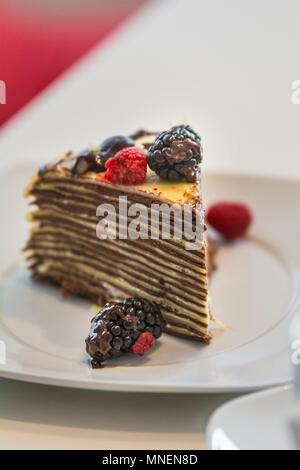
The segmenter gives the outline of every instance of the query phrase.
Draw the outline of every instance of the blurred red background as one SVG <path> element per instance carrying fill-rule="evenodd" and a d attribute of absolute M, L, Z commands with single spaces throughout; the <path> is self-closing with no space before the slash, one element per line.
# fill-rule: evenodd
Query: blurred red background
<path fill-rule="evenodd" d="M 0 126 L 56 77 L 93 46 L 102 40 L 128 17 L 141 4 L 142 0 L 49 0 L 42 1 L 33 0 L 0 0 L 0 79 L 6 83 L 6 105 L 0 105 Z"/>

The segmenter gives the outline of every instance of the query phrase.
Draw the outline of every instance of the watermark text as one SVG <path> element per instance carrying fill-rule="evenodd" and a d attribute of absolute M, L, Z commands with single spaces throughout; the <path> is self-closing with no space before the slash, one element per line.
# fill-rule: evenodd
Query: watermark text
<path fill-rule="evenodd" d="M 189 205 L 191 204 L 179 204 L 153 203 L 150 205 L 146 205 L 139 203 L 128 203 L 127 196 L 119 196 L 118 201 L 118 205 L 107 203 L 100 204 L 97 208 L 96 215 L 102 219 L 97 223 L 96 231 L 97 237 L 102 240 L 115 240 L 117 239 L 124 240 L 128 239 L 133 240 L 145 239 L 158 240 L 182 240 L 186 250 L 195 250 L 200 249 L 203 245 L 204 221 L 204 213 L 201 204 Z"/>
<path fill-rule="evenodd" d="M 293 365 L 299 365 L 300 363 L 300 338 L 295 340 L 294 340 L 292 344 L 291 345 L 292 350 L 293 350 L 292 354 L 291 359 Z"/>
<path fill-rule="evenodd" d="M 300 80 L 294 80 L 291 85 L 292 94 L 291 95 L 291 103 L 295 105 L 299 105 L 300 103 Z"/>

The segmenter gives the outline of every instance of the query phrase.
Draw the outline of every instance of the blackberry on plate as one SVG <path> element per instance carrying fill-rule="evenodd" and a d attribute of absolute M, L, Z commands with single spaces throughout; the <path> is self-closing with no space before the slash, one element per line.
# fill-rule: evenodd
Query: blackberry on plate
<path fill-rule="evenodd" d="M 201 137 L 188 125 L 173 126 L 169 131 L 164 131 L 158 135 L 153 144 L 149 148 L 147 156 L 147 161 L 150 168 L 154 171 L 162 178 L 172 181 L 176 181 L 184 179 L 190 182 L 197 182 L 197 175 L 199 166 L 202 161 L 202 156 Z"/>
<path fill-rule="evenodd" d="M 141 356 L 153 346 L 155 340 L 161 336 L 164 323 L 159 307 L 153 302 L 140 298 L 130 298 L 123 301 L 106 304 L 100 312 L 93 318 L 90 330 L 86 340 L 86 350 L 91 358 L 91 365 L 94 367 L 101 367 L 103 362 L 110 358 L 114 358 L 126 353 L 133 352 Z"/>

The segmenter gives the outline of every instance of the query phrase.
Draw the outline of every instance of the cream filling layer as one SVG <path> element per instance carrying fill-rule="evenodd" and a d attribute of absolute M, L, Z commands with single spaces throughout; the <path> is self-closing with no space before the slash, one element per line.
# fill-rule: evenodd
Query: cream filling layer
<path fill-rule="evenodd" d="M 60 254 L 61 261 L 56 259 L 57 257 L 57 250 L 48 249 L 46 254 L 44 250 L 34 250 L 35 255 L 43 257 L 47 260 L 41 263 L 37 268 L 38 272 L 45 274 L 50 262 L 54 264 L 52 265 L 60 269 L 65 265 L 69 265 L 75 268 L 75 272 L 81 272 L 95 279 L 100 279 L 109 282 L 114 279 L 118 287 L 137 285 L 146 291 L 150 289 L 153 291 L 155 296 L 161 297 L 161 295 L 166 295 L 167 304 L 173 309 L 177 310 L 179 308 L 181 313 L 187 315 L 192 319 L 199 320 L 199 315 L 201 316 L 201 320 L 207 316 L 208 316 L 207 306 L 207 302 L 202 306 L 187 302 L 177 295 L 169 295 L 164 293 L 163 290 L 150 283 L 139 272 L 139 278 L 136 277 L 136 270 L 129 272 L 125 271 L 120 264 L 116 270 L 117 275 L 111 275 L 106 271 L 103 270 L 100 263 L 94 263 L 95 267 L 86 264 L 85 257 L 78 255 L 75 256 L 74 253 L 67 251 L 61 251 Z M 198 313 L 194 313 L 191 309 L 196 307 Z"/>
<path fill-rule="evenodd" d="M 103 242 L 86 237 L 82 235 L 74 237 L 70 236 L 70 231 L 55 227 L 43 227 L 34 229 L 29 245 L 35 243 L 61 243 L 63 239 L 67 243 L 73 244 L 76 246 L 81 244 L 84 248 L 90 251 L 94 250 L 94 255 L 99 254 L 106 250 L 114 255 L 135 261 L 148 266 L 155 273 L 162 274 L 172 282 L 177 279 L 181 279 L 188 288 L 191 289 L 190 293 L 193 294 L 193 285 L 195 288 L 194 295 L 199 293 L 198 281 L 201 274 L 200 270 L 196 269 L 192 270 L 182 266 L 183 260 L 178 258 L 178 264 L 173 263 L 173 255 L 169 254 L 158 248 L 152 250 L 144 240 L 139 243 L 135 242 L 130 244 L 125 241 L 115 240 L 111 240 L 108 242 Z M 207 279 L 201 283 L 203 288 L 207 287 Z M 203 258 L 205 257 L 205 253 L 203 253 Z M 206 273 L 202 272 L 203 276 Z"/>
<path fill-rule="evenodd" d="M 53 217 L 61 219 L 63 221 L 69 221 L 69 222 L 86 228 L 87 229 L 91 230 L 96 238 L 96 228 L 95 223 L 89 222 L 90 218 L 85 219 L 85 218 L 70 215 L 63 211 L 57 210 L 43 210 L 39 209 L 29 214 L 29 220 L 33 221 L 43 217 L 46 219 L 48 217 Z M 194 263 L 197 262 L 197 255 L 201 250 L 197 251 L 197 254 L 192 254 L 192 252 L 185 249 L 183 241 L 178 241 L 172 239 L 172 241 L 164 240 L 159 240 L 160 244 L 168 249 L 169 245 L 176 253 L 177 251 L 179 258 L 183 249 L 186 258 L 190 258 Z M 199 272 L 204 272 L 206 269 L 199 267 Z"/>
<path fill-rule="evenodd" d="M 124 265 L 123 272 L 133 276 L 139 271 L 139 278 L 144 280 L 153 289 L 157 289 L 158 293 L 166 293 L 165 296 L 175 296 L 176 300 L 182 305 L 193 310 L 206 305 L 206 291 L 200 288 L 197 294 L 191 295 L 190 293 L 186 295 L 185 285 L 180 284 L 180 276 L 177 276 L 177 282 L 174 283 L 173 280 L 164 275 L 158 270 L 153 271 L 150 267 L 144 264 L 142 255 L 134 262 L 128 258 L 111 259 L 109 256 L 101 259 L 95 255 L 94 257 L 83 255 L 82 257 L 85 261 L 85 263 L 89 263 L 91 259 L 103 270 L 109 271 L 113 262 L 114 266 L 113 271 L 117 274 Z M 39 244 L 33 248 L 33 256 L 49 258 L 53 254 L 57 259 L 57 256 L 63 258 L 67 253 L 70 258 L 74 258 L 78 255 L 72 251 L 64 244 L 58 242 L 54 243 L 48 243 L 44 242 Z M 160 283 L 161 279 L 163 279 L 163 288 Z M 202 292 L 204 295 L 200 295 Z"/>

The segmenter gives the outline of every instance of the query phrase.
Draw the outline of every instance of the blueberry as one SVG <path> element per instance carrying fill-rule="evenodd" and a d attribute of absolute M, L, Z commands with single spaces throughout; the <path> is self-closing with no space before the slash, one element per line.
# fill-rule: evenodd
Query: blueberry
<path fill-rule="evenodd" d="M 115 325 L 111 328 L 111 332 L 113 336 L 119 336 L 121 333 L 121 327 L 119 325 Z"/>
<path fill-rule="evenodd" d="M 106 139 L 101 143 L 100 148 L 101 152 L 101 156 L 105 158 L 102 159 L 105 161 L 109 158 L 114 156 L 116 153 L 124 148 L 135 146 L 135 144 L 134 140 L 129 137 L 120 135 L 117 135 Z"/>

